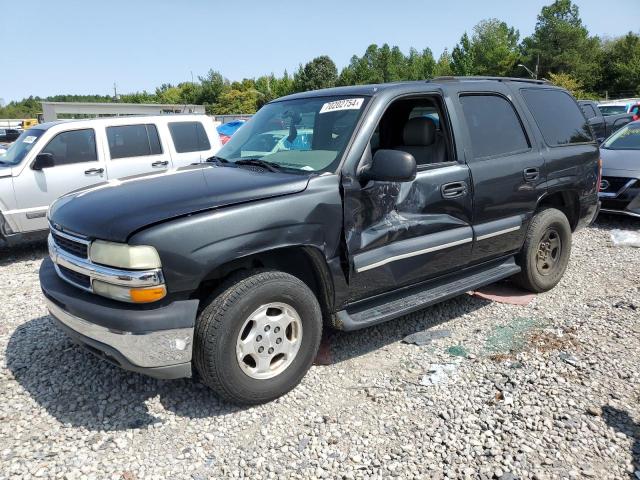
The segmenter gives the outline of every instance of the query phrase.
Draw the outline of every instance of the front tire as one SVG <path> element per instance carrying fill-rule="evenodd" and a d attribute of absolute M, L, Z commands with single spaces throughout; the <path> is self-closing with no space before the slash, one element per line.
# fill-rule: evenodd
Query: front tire
<path fill-rule="evenodd" d="M 258 404 L 270 401 L 290 391 L 299 383 L 311 366 L 318 349 L 322 333 L 322 317 L 320 307 L 315 296 L 306 284 L 294 276 L 279 271 L 257 271 L 232 280 L 223 285 L 220 292 L 209 300 L 197 319 L 194 342 L 194 365 L 202 381 L 224 399 L 237 404 Z"/>
<path fill-rule="evenodd" d="M 566 271 L 570 256 L 572 239 L 571 227 L 566 216 L 560 210 L 549 208 L 536 213 L 531 221 L 523 247 L 516 259 L 522 270 L 512 278 L 515 283 L 524 288 L 536 293 L 548 291 L 557 285 Z"/>

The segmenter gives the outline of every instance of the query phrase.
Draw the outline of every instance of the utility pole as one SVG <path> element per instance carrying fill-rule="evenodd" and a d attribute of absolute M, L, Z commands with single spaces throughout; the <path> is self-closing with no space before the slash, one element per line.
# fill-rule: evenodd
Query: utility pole
<path fill-rule="evenodd" d="M 540 55 L 538 52 L 537 56 L 537 60 L 535 68 L 535 79 L 538 79 L 539 71 Z"/>
<path fill-rule="evenodd" d="M 117 87 L 116 82 L 113 83 L 114 95 L 114 102 L 118 102 Z"/>

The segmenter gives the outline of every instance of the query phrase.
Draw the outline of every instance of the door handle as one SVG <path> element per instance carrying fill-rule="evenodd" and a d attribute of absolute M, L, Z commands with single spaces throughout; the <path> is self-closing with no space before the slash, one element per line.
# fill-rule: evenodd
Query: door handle
<path fill-rule="evenodd" d="M 523 170 L 523 174 L 525 181 L 534 181 L 538 179 L 540 173 L 538 168 L 536 167 L 529 167 L 531 168 L 526 168 Z"/>
<path fill-rule="evenodd" d="M 91 168 L 93 169 L 89 169 L 84 172 L 85 175 L 100 175 L 104 173 L 104 168 Z"/>
<path fill-rule="evenodd" d="M 156 161 L 152 163 L 151 166 L 156 168 L 159 167 L 163 167 L 167 166 L 169 162 L 167 161 Z"/>
<path fill-rule="evenodd" d="M 459 198 L 465 196 L 467 193 L 467 186 L 466 182 L 454 182 L 441 185 L 441 194 L 443 198 L 448 199 Z"/>

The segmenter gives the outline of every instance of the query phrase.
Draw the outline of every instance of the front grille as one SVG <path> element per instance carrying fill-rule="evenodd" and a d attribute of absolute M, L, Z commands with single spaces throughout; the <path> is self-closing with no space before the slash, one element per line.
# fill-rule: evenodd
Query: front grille
<path fill-rule="evenodd" d="M 72 270 L 61 265 L 58 265 L 61 274 L 69 281 L 79 286 L 86 288 L 90 288 L 91 284 L 90 277 Z"/>
<path fill-rule="evenodd" d="M 601 190 L 602 192 L 611 193 L 616 193 L 620 191 L 628 182 L 632 180 L 631 178 L 615 177 L 603 177 L 603 181 L 609 182 L 606 189 Z"/>
<path fill-rule="evenodd" d="M 51 233 L 54 240 L 56 244 L 60 249 L 79 257 L 84 258 L 88 258 L 88 248 L 87 244 L 79 242 L 74 241 L 62 236 L 57 234 L 53 230 Z"/>

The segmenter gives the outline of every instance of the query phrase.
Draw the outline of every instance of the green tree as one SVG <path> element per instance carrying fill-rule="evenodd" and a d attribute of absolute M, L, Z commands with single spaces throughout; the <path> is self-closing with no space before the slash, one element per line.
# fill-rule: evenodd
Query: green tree
<path fill-rule="evenodd" d="M 489 19 L 479 22 L 474 28 L 474 32 L 471 41 L 471 46 L 475 75 L 504 76 L 512 75 L 519 58 L 519 32 L 498 19 Z"/>
<path fill-rule="evenodd" d="M 466 31 L 462 36 L 459 43 L 454 48 L 451 55 L 452 59 L 451 63 L 451 67 L 455 75 L 463 76 L 474 75 L 474 54 L 471 41 Z"/>
<path fill-rule="evenodd" d="M 579 14 L 579 8 L 569 0 L 556 0 L 550 5 L 543 7 L 538 17 L 534 33 L 523 40 L 522 51 L 525 62 L 532 70 L 539 62 L 539 77 L 548 77 L 550 73 L 569 73 L 583 80 L 586 88 L 593 89 L 599 84 L 601 77 L 601 71 L 602 49 L 600 40 L 596 37 L 590 37 L 587 29 L 583 24 Z"/>
<path fill-rule="evenodd" d="M 402 79 L 405 80 L 425 80 L 433 77 L 436 65 L 436 63 L 431 50 L 427 48 L 420 52 L 413 48 L 410 51 L 408 56 L 405 61 L 405 72 Z"/>
<path fill-rule="evenodd" d="M 337 67 L 331 58 L 327 56 L 321 56 L 314 59 L 303 66 L 301 65 L 295 74 L 293 82 L 294 90 L 298 92 L 332 87 L 336 85 L 338 77 Z"/>
<path fill-rule="evenodd" d="M 604 43 L 603 78 L 603 82 L 600 91 L 608 90 L 609 93 L 616 96 L 633 96 L 640 95 L 640 35 L 630 32 L 626 35 L 609 41 Z"/>
<path fill-rule="evenodd" d="M 258 93 L 255 89 L 242 90 L 233 88 L 229 88 L 220 95 L 219 101 L 212 109 L 213 113 L 221 115 L 226 114 L 246 114 L 255 113 L 257 109 Z"/>
<path fill-rule="evenodd" d="M 451 55 L 445 47 L 443 52 L 440 56 L 434 68 L 434 77 L 449 76 L 454 74 L 452 64 L 453 60 Z"/>

